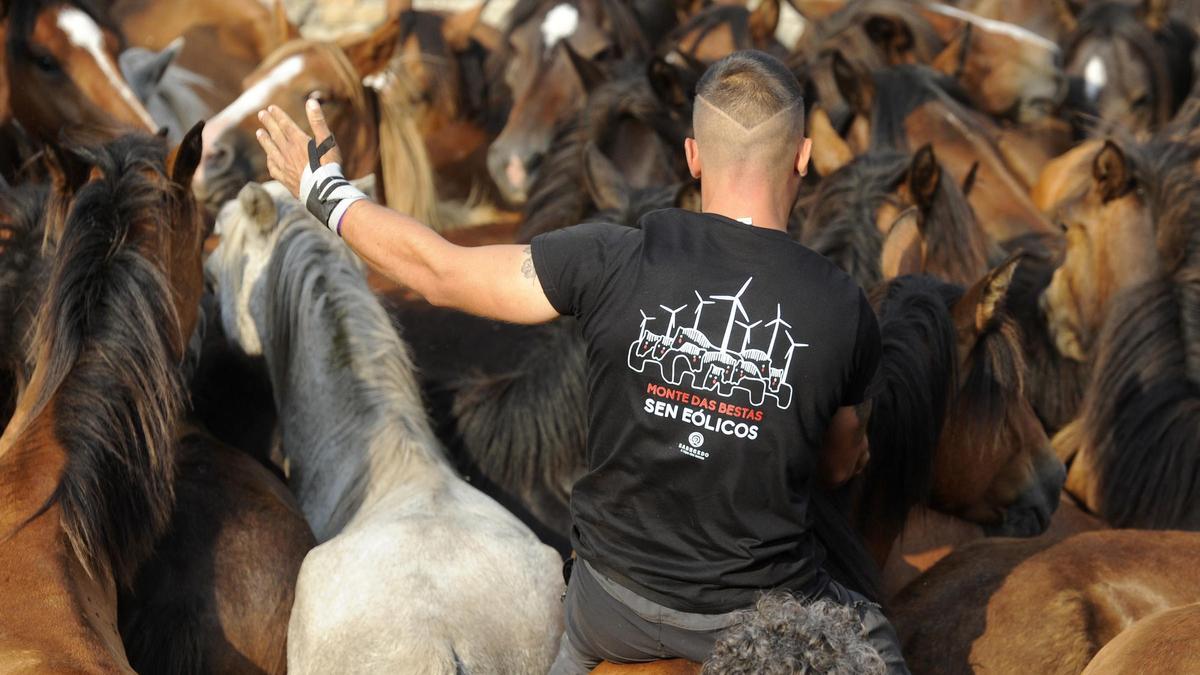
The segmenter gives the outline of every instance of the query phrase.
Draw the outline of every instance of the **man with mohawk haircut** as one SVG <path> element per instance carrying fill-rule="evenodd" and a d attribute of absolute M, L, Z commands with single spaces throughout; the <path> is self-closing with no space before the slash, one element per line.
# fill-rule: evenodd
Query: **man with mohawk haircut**
<path fill-rule="evenodd" d="M 541 235 L 528 246 L 458 247 L 409 217 L 372 203 L 341 176 L 338 150 L 315 101 L 307 109 L 314 140 L 274 105 L 260 114 L 260 138 L 273 175 L 372 267 L 437 304 L 504 321 L 534 323 L 574 314 L 588 343 L 589 393 L 588 472 L 574 484 L 572 542 L 578 557 L 565 594 L 565 630 L 552 673 L 585 673 L 602 660 L 629 664 L 678 656 L 704 662 L 718 637 L 767 591 L 781 589 L 807 600 L 826 599 L 855 608 L 867 637 L 893 673 L 907 673 L 894 631 L 876 604 L 835 582 L 823 568 L 824 550 L 813 534 L 809 503 L 816 481 L 836 487 L 862 469 L 869 456 L 864 430 L 869 388 L 881 354 L 874 314 L 861 289 L 828 260 L 790 239 L 786 225 L 809 162 L 812 140 L 805 138 L 802 92 L 796 79 L 777 58 L 744 50 L 713 64 L 697 85 L 693 138 L 685 140 L 686 163 L 701 186 L 702 214 L 669 208 L 644 215 L 639 230 L 592 222 Z M 752 330 L 768 320 L 772 330 Z"/>

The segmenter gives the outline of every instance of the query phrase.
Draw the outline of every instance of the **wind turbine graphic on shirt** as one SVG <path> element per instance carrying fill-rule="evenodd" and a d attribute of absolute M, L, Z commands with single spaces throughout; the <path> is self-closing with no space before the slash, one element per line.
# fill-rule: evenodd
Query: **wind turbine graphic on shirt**
<path fill-rule="evenodd" d="M 640 325 L 639 340 L 645 336 L 646 330 L 646 324 L 650 321 L 655 320 L 655 317 L 652 317 L 646 314 L 643 310 L 639 310 L 642 317 L 642 321 Z"/>
<path fill-rule="evenodd" d="M 777 307 L 776 318 L 765 325 L 773 328 L 770 343 L 767 352 L 769 356 L 774 354 L 774 349 L 780 325 L 789 329 L 794 327 L 781 319 L 781 307 L 777 302 Z"/>
<path fill-rule="evenodd" d="M 809 345 L 805 343 L 796 343 L 789 332 L 785 330 L 784 332 L 787 339 L 790 344 L 786 358 L 784 368 L 782 374 L 782 381 L 787 381 L 787 378 L 794 351 L 798 348 L 808 347 Z"/>
<path fill-rule="evenodd" d="M 673 335 L 676 323 L 676 315 L 680 312 L 686 309 L 687 305 L 683 305 L 676 309 L 673 309 L 664 305 L 659 306 L 670 314 L 670 318 L 668 327 L 664 335 L 669 339 L 673 337 Z"/>
<path fill-rule="evenodd" d="M 750 341 L 752 329 L 762 323 L 762 320 L 749 324 L 738 321 L 737 325 L 745 329 L 746 331 L 743 342 L 740 350 L 744 353 L 747 348 Z"/>
<path fill-rule="evenodd" d="M 734 296 L 712 296 L 712 300 L 722 300 L 731 302 L 730 312 L 726 328 L 720 348 L 722 352 L 728 352 L 728 347 L 736 317 L 739 312 L 744 320 L 749 321 L 749 318 L 742 305 L 740 298 L 752 281 L 751 276 Z"/>
<path fill-rule="evenodd" d="M 698 330 L 699 323 L 701 318 L 703 307 L 709 304 L 716 304 L 714 301 L 704 300 L 697 290 L 694 292 L 698 300 L 698 304 L 695 313 L 695 318 L 692 329 L 694 330 Z"/>

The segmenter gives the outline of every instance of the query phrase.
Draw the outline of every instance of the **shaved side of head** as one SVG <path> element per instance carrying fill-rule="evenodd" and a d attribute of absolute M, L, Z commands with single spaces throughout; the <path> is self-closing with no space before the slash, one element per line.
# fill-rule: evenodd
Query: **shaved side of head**
<path fill-rule="evenodd" d="M 698 84 L 693 116 L 694 133 L 700 156 L 707 170 L 735 170 L 752 174 L 759 179 L 788 176 L 794 166 L 798 148 L 804 137 L 804 111 L 802 90 L 794 75 L 777 59 L 760 51 L 738 51 L 711 65 Z"/>

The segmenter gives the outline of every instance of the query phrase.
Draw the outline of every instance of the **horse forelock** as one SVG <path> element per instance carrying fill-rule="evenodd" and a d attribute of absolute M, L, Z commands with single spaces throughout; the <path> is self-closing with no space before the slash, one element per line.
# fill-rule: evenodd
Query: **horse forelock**
<path fill-rule="evenodd" d="M 1200 525 L 1200 468 L 1196 456 L 1196 439 L 1200 437 L 1200 267 L 1191 267 L 1172 279 L 1159 279 L 1128 290 L 1117 299 L 1100 334 L 1092 379 L 1081 410 L 1083 447 L 1090 451 L 1090 462 L 1095 469 L 1101 515 L 1116 527 L 1192 529 Z"/>
<path fill-rule="evenodd" d="M 60 508 L 62 525 L 73 552 L 90 574 L 107 572 L 126 585 L 168 523 L 173 501 L 173 437 L 185 394 L 178 362 L 180 335 L 174 293 L 162 268 L 164 248 L 159 231 L 173 216 L 173 194 L 149 173 L 162 177 L 164 148 L 159 139 L 125 138 L 109 144 L 93 155 L 100 175 L 77 192 L 58 243 L 43 304 L 37 316 L 33 347 L 39 355 L 30 391 L 33 403 L 29 421 L 44 412 L 68 459 L 56 491 L 31 520 L 56 503 Z"/>
<path fill-rule="evenodd" d="M 973 210 L 957 184 L 949 173 L 944 170 L 931 207 L 925 212 L 921 230 L 927 249 L 926 258 L 927 272 L 958 284 L 969 284 L 982 277 L 987 273 L 992 244 L 986 232 L 980 227 Z"/>

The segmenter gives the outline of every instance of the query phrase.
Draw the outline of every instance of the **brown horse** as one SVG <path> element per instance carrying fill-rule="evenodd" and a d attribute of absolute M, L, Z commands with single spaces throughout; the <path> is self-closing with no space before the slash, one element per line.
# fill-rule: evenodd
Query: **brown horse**
<path fill-rule="evenodd" d="M 12 115 L 30 135 L 44 142 L 57 142 L 61 131 L 87 130 L 98 133 L 102 137 L 112 137 L 123 131 L 144 131 L 152 133 L 158 128 L 120 73 L 118 57 L 123 38 L 102 9 L 102 5 L 92 0 L 29 0 L 4 4 L 7 23 L 4 67 L 8 82 L 20 84 L 10 88 L 9 99 Z"/>
<path fill-rule="evenodd" d="M 1160 140 L 1145 145 L 1107 141 L 1091 161 L 1091 181 L 1087 191 L 1060 208 L 1058 215 L 1067 239 L 1066 258 L 1040 300 L 1060 353 L 1084 362 L 1092 350 L 1096 335 L 1108 314 L 1110 302 L 1119 291 L 1170 275 L 1183 265 L 1188 243 L 1196 230 L 1193 217 L 1200 195 L 1200 185 L 1194 167 L 1200 151 L 1188 144 Z"/>
<path fill-rule="evenodd" d="M 861 156 L 822 180 L 815 192 L 798 205 L 806 212 L 800 238 L 805 244 L 833 260 L 866 289 L 884 280 L 907 274 L 928 274 L 959 285 L 971 284 L 988 273 L 990 260 L 999 257 L 985 233 L 978 224 L 959 186 L 944 173 L 931 146 L 924 146 L 911 157 L 897 151 L 874 151 Z M 825 136 L 813 141 L 826 142 Z"/>
<path fill-rule="evenodd" d="M 200 154 L 200 127 L 196 127 L 168 158 L 160 139 L 123 138 L 95 152 L 90 180 L 78 190 L 60 235 L 33 341 L 35 369 L 0 442 L 2 559 L 6 573 L 0 598 L 4 627 L 0 631 L 0 658 L 8 668 L 34 672 L 130 672 L 116 628 L 116 586 L 128 584 L 169 520 L 174 479 L 172 443 L 185 392 L 177 366 L 196 321 L 196 307 L 203 284 L 199 255 L 206 230 L 188 187 Z"/>
<path fill-rule="evenodd" d="M 1018 259 L 1013 258 L 966 290 L 928 277 L 903 277 L 876 289 L 872 294 L 880 319 L 883 353 L 868 431 L 872 449 L 872 458 L 861 480 L 861 501 L 855 517 L 878 563 L 882 567 L 911 507 L 923 502 L 936 510 L 981 524 L 991 533 L 1031 537 L 1045 530 L 1054 511 L 1065 473 L 1024 393 L 1024 362 L 1015 324 L 1003 306 Z"/>
<path fill-rule="evenodd" d="M 1166 2 L 1146 0 L 1133 4 L 1116 0 L 1088 3 L 1076 20 L 1072 18 L 1072 31 L 1065 41 L 1066 72 L 1077 80 L 1078 100 L 1076 105 L 1086 118 L 1096 115 L 1102 123 L 1096 130 L 1107 134 L 1113 125 L 1134 132 L 1154 130 L 1167 123 L 1188 94 L 1193 82 L 1192 52 L 1196 44 L 1196 36 L 1188 26 L 1169 17 Z"/>
<path fill-rule="evenodd" d="M 995 242 L 1000 243 L 1031 232 L 1037 233 L 1053 231 L 1050 223 L 1031 202 L 1023 173 L 1013 167 L 1000 147 L 1006 138 L 994 122 L 960 103 L 962 92 L 952 80 L 927 68 L 916 66 L 897 66 L 869 74 L 855 69 L 848 61 L 835 56 L 833 71 L 839 90 L 855 111 L 852 119 L 841 127 L 851 150 L 859 154 L 869 149 L 895 148 L 903 150 L 932 143 L 941 162 L 955 181 L 962 182 L 974 171 L 974 186 L 968 198 L 982 225 Z"/>
<path fill-rule="evenodd" d="M 1141 619 L 1118 635 L 1102 648 L 1083 671 L 1083 675 L 1132 675 L 1149 672 L 1170 673 L 1200 672 L 1200 602 L 1164 610 Z"/>
<path fill-rule="evenodd" d="M 284 672 L 286 632 L 295 582 L 303 557 L 315 543 L 305 520 L 279 479 L 250 458 L 219 443 L 196 428 L 186 428 L 174 442 L 176 473 L 173 510 L 163 538 L 156 543 L 152 556 L 139 566 L 130 589 L 118 588 L 119 624 L 130 664 L 139 672 Z M 45 211 L 46 189 L 36 184 L 4 191 L 2 201 L 14 235 L 0 254 L 0 360 L 11 376 L 14 393 L 29 378 L 24 357 L 30 337 L 26 331 L 40 303 L 47 267 L 54 256 L 42 254 L 41 219 Z M 207 391 L 191 395 L 194 416 Z M 0 413 L 0 427 L 7 423 L 7 413 Z M 227 361 L 212 367 L 228 367 Z"/>
<path fill-rule="evenodd" d="M 1137 620 L 1164 609 L 1200 601 L 1200 571 L 1193 561 L 1200 552 L 1200 533 L 1106 530 L 1076 535 L 1057 543 L 1041 540 L 982 540 L 958 549 L 902 591 L 893 601 L 893 616 L 909 666 L 915 672 L 942 675 L 977 672 L 1078 674 L 1104 645 Z"/>
<path fill-rule="evenodd" d="M 140 673 L 285 673 L 287 628 L 302 560 L 316 542 L 294 498 L 272 473 L 245 454 L 220 443 L 206 433 L 188 425 L 175 442 L 178 477 L 175 487 L 175 508 L 170 522 L 152 557 L 140 566 L 131 588 L 118 596 L 118 623 L 131 666 Z"/>
<path fill-rule="evenodd" d="M 648 53 L 647 42 L 637 17 L 626 4 L 617 0 L 520 0 L 511 11 L 509 25 L 500 48 L 492 58 L 493 79 L 502 78 L 511 92 L 513 104 L 504 128 L 489 149 L 488 168 L 501 193 L 510 203 L 521 204 L 525 202 L 542 160 L 551 149 L 554 129 L 582 109 L 589 85 L 597 72 L 623 59 L 641 60 Z"/>
<path fill-rule="evenodd" d="M 348 177 L 361 177 L 374 172 L 379 178 L 378 191 L 390 206 L 435 225 L 444 221 L 438 208 L 434 169 L 443 169 L 471 187 L 485 180 L 482 156 L 488 138 L 480 120 L 487 98 L 471 101 L 467 94 L 479 86 L 483 68 L 478 43 L 470 37 L 479 13 L 472 11 L 465 15 L 447 18 L 408 11 L 369 35 L 347 38 L 336 44 L 301 40 L 291 41 L 270 55 L 246 81 L 247 87 L 240 97 L 212 119 L 205 132 L 205 155 L 196 188 L 213 213 L 251 180 L 268 180 L 265 157 L 254 138 L 257 111 L 273 103 L 299 119 L 304 119 L 302 107 L 307 98 L 319 97 L 342 150 Z M 474 155 L 476 169 L 461 173 Z M 471 78 L 461 68 L 475 62 Z"/>

